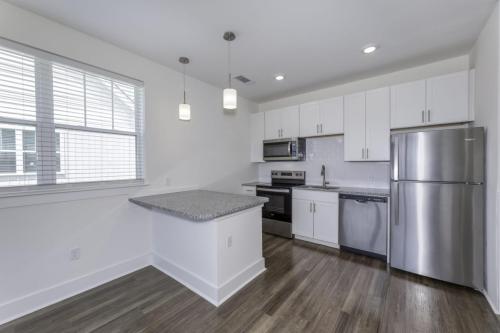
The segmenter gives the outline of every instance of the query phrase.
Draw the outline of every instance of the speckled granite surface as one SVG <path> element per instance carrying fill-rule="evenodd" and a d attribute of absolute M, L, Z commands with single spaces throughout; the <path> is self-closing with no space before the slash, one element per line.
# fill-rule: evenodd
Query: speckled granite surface
<path fill-rule="evenodd" d="M 147 208 L 154 208 L 159 209 L 169 214 L 186 219 L 200 222 L 212 220 L 217 218 L 223 216 L 261 205 L 268 202 L 268 198 L 218 192 L 203 190 L 194 190 L 190 191 L 186 191 L 132 198 L 129 201 Z"/>

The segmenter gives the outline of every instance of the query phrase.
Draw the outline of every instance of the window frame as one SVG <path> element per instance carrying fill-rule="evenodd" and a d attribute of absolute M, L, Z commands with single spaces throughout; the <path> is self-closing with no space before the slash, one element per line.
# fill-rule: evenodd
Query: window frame
<path fill-rule="evenodd" d="M 89 75 L 103 78 L 110 81 L 112 101 L 114 99 L 113 90 L 115 85 L 128 84 L 134 88 L 134 116 L 135 126 L 134 131 L 115 130 L 114 107 L 111 108 L 112 112 L 111 118 L 112 124 L 111 129 L 87 126 L 86 115 L 87 111 L 84 107 L 85 121 L 84 126 L 56 123 L 54 116 L 54 104 L 53 87 L 43 97 L 36 93 L 36 120 L 19 119 L 0 117 L 0 123 L 11 125 L 15 127 L 30 127 L 35 129 L 36 137 L 35 141 L 38 160 L 56 160 L 55 157 L 59 152 L 60 160 L 60 170 L 54 173 L 53 169 L 48 171 L 38 166 L 44 163 L 37 163 L 37 183 L 33 185 L 0 186 L 0 197 L 7 196 L 10 192 L 20 196 L 25 192 L 29 194 L 37 193 L 75 191 L 90 189 L 106 189 L 118 187 L 139 186 L 146 184 L 145 177 L 144 139 L 145 88 L 142 81 L 45 51 L 22 44 L 0 37 L 0 46 L 9 49 L 26 54 L 35 58 L 35 88 L 39 87 L 39 80 L 53 84 L 52 72 L 54 66 L 65 66 L 83 73 L 84 79 Z M 135 149 L 136 176 L 132 179 L 57 183 L 57 176 L 64 173 L 62 166 L 63 137 L 60 133 L 60 151 L 56 149 L 56 136 L 59 130 L 72 130 L 96 133 L 117 134 L 135 137 Z M 23 162 L 24 150 L 22 139 L 22 129 L 16 129 L 16 173 L 11 175 L 19 175 L 19 168 L 24 171 L 24 164 L 19 165 L 19 157 Z M 50 135 L 54 136 L 54 140 L 49 140 L 52 144 L 47 153 L 47 137 Z M 44 152 L 40 149 L 39 142 L 45 141 Z M 22 172 L 23 175 L 35 174 L 34 172 Z M 18 135 L 21 135 L 21 146 L 18 148 L 19 140 Z M 51 154 L 55 156 L 45 156 L 42 154 Z M 2 173 L 0 177 L 8 174 Z M 46 140 L 41 140 L 42 135 Z M 50 78 L 45 77 L 50 74 Z"/>

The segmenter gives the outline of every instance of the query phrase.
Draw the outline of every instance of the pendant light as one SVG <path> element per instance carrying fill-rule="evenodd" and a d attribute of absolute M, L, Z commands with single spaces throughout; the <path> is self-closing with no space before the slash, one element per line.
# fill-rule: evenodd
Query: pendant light
<path fill-rule="evenodd" d="M 228 88 L 223 90 L 223 108 L 227 110 L 233 110 L 233 111 L 237 109 L 237 91 L 231 87 L 231 61 L 230 44 L 236 37 L 234 33 L 229 31 L 224 33 L 223 38 L 225 40 L 228 42 Z"/>
<path fill-rule="evenodd" d="M 187 121 L 191 121 L 191 116 L 190 105 L 186 103 L 186 72 L 185 68 L 186 64 L 189 64 L 190 60 L 186 57 L 181 57 L 180 56 L 179 61 L 183 66 L 183 103 L 179 104 L 179 120 Z"/>

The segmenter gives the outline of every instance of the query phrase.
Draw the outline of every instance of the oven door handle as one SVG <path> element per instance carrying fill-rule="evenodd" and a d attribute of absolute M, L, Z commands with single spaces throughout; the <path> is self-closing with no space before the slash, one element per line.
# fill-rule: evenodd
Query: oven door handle
<path fill-rule="evenodd" d="M 262 188 L 258 188 L 258 186 L 256 190 L 262 192 L 280 193 L 290 193 L 290 190 L 286 189 L 276 189 Z"/>

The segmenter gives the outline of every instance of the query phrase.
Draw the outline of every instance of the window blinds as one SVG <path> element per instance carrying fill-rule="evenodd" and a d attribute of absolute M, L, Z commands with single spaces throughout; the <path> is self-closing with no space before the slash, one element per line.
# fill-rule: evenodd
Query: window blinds
<path fill-rule="evenodd" d="M 52 185 L 70 183 L 143 180 L 143 86 L 141 82 L 48 53 L 0 39 L 0 187 L 35 185 Z"/>

